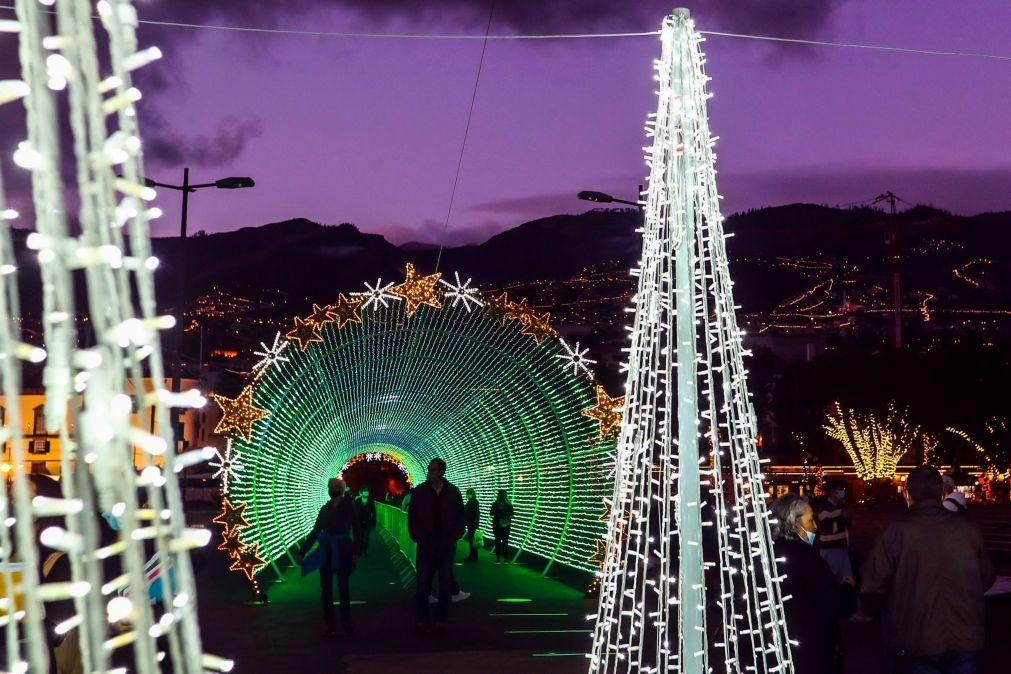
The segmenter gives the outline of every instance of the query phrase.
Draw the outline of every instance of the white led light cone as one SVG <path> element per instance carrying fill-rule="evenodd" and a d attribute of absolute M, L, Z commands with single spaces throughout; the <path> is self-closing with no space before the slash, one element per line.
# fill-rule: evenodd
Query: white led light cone
<path fill-rule="evenodd" d="M 793 671 L 770 533 L 757 448 L 755 416 L 748 395 L 740 334 L 736 320 L 716 186 L 712 137 L 709 133 L 701 40 L 686 10 L 678 10 L 662 23 L 661 58 L 657 63 L 658 108 L 645 158 L 651 171 L 644 212 L 642 257 L 632 275 L 638 279 L 627 368 L 626 396 L 617 451 L 615 491 L 609 502 L 608 533 L 600 545 L 600 599 L 590 656 L 590 674 L 657 672 L 749 674 Z"/>

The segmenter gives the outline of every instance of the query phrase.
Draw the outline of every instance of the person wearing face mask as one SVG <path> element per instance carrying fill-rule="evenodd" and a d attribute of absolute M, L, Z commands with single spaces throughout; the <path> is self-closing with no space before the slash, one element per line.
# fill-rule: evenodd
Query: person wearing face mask
<path fill-rule="evenodd" d="M 837 581 L 828 565 L 815 548 L 816 526 L 813 509 L 805 497 L 791 494 L 779 499 L 771 505 L 771 529 L 776 557 L 779 561 L 778 572 L 786 575 L 781 584 L 782 595 L 789 598 L 784 604 L 788 633 L 791 640 L 798 643 L 791 649 L 795 674 L 839 674 L 843 671 L 842 648 L 838 622 L 851 611 L 855 600 L 853 578 L 841 584 Z"/>
<path fill-rule="evenodd" d="M 351 498 L 345 494 L 347 486 L 342 479 L 334 478 L 328 481 L 329 500 L 321 507 L 314 526 L 302 543 L 296 558 L 301 564 L 303 576 L 315 570 L 319 570 L 321 585 L 321 602 L 325 623 L 325 636 L 334 634 L 333 588 L 333 575 L 337 576 L 340 601 L 340 612 L 343 631 L 350 636 L 353 632 L 350 620 L 350 574 L 361 553 L 362 535 L 359 517 Z M 308 558 L 303 556 L 314 543 L 319 544 Z"/>
<path fill-rule="evenodd" d="M 985 645 L 985 617 L 984 594 L 996 580 L 994 567 L 986 552 L 979 528 L 965 516 L 947 510 L 941 505 L 943 482 L 940 473 L 930 466 L 918 466 L 908 475 L 904 495 L 909 510 L 881 531 L 862 569 L 861 590 L 871 603 L 882 603 L 886 640 L 896 658 L 895 671 L 901 674 L 975 674 L 980 671 L 980 653 Z"/>
<path fill-rule="evenodd" d="M 846 508 L 846 482 L 834 480 L 827 485 L 827 498 L 822 502 L 817 514 L 817 547 L 840 583 L 854 577 L 849 551 L 849 514 Z"/>

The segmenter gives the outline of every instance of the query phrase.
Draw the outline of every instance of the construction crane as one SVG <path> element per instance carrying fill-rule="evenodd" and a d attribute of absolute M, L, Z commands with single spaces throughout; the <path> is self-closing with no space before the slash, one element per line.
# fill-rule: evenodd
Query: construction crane
<path fill-rule="evenodd" d="M 894 324 L 894 347 L 899 350 L 902 346 L 902 315 L 901 282 L 902 247 L 898 222 L 894 217 L 897 213 L 896 202 L 903 200 L 891 191 L 887 191 L 874 198 L 872 205 L 884 202 L 889 203 L 889 210 L 892 217 L 885 241 L 887 259 L 892 269 L 892 297 Z"/>

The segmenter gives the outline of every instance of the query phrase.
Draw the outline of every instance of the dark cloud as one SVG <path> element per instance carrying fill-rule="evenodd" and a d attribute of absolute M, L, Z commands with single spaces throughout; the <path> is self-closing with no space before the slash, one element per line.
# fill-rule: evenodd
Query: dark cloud
<path fill-rule="evenodd" d="M 208 167 L 222 165 L 236 158 L 243 150 L 249 141 L 261 135 L 262 127 L 259 118 L 240 119 L 233 117 L 226 117 L 220 121 L 215 134 L 211 136 L 186 137 L 167 129 L 156 129 L 145 135 L 144 154 L 149 161 L 165 166 L 178 166 L 187 163 L 192 165 Z"/>
<path fill-rule="evenodd" d="M 422 26 L 454 24 L 468 28 L 485 26 L 493 0 L 312 0 L 288 0 L 282 3 L 252 2 L 245 0 L 177 0 L 173 2 L 138 2 L 141 19 L 183 22 L 204 22 L 209 20 L 236 25 L 276 25 L 280 19 L 332 9 L 351 10 L 379 25 L 393 19 L 406 19 Z M 593 29 L 648 30 L 655 28 L 661 17 L 670 12 L 673 5 L 669 0 L 578 0 L 495 0 L 494 5 L 494 24 L 495 28 L 539 32 Z M 847 0 L 707 0 L 693 9 L 703 27 L 719 30 L 764 32 L 787 37 L 810 37 L 821 33 L 838 7 Z M 142 31 L 156 31 L 162 36 L 186 30 L 145 26 Z"/>
<path fill-rule="evenodd" d="M 517 214 L 523 216 L 556 213 L 575 212 L 585 210 L 585 202 L 578 201 L 576 197 L 577 192 L 574 190 L 570 192 L 526 197 L 510 198 L 478 203 L 471 206 L 467 210 L 474 212 Z"/>

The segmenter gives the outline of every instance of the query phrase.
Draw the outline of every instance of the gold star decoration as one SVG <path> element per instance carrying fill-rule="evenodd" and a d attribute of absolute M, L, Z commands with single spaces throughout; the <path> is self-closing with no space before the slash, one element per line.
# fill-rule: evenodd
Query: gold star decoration
<path fill-rule="evenodd" d="M 505 325 L 506 320 L 512 304 L 508 298 L 508 293 L 504 292 L 497 297 L 490 297 L 485 299 L 484 314 L 489 317 L 501 319 L 501 325 Z"/>
<path fill-rule="evenodd" d="M 253 402 L 253 385 L 247 385 L 236 398 L 232 399 L 213 393 L 209 395 L 219 406 L 222 412 L 222 416 L 215 428 L 214 433 L 223 434 L 234 432 L 247 441 L 251 441 L 252 426 L 255 422 L 270 417 L 270 411 L 256 407 Z"/>
<path fill-rule="evenodd" d="M 294 341 L 298 343 L 300 351 L 304 352 L 310 343 L 317 342 L 322 343 L 323 339 L 317 329 L 317 325 L 310 320 L 304 320 L 299 317 L 294 317 L 295 327 L 286 334 L 285 338 L 290 341 Z"/>
<path fill-rule="evenodd" d="M 235 558 L 239 555 L 244 545 L 239 541 L 240 532 L 237 528 L 230 531 L 222 531 L 223 542 L 216 549 L 229 553 L 229 557 Z"/>
<path fill-rule="evenodd" d="M 408 263 L 406 269 L 406 277 L 404 282 L 391 288 L 390 293 L 402 298 L 406 301 L 406 313 L 409 318 L 423 305 L 428 305 L 440 310 L 442 306 L 438 291 L 438 282 L 441 274 L 437 273 L 426 276 L 418 275 L 412 263 Z"/>
<path fill-rule="evenodd" d="M 241 571 L 246 575 L 248 580 L 252 581 L 255 574 L 259 568 L 267 564 L 259 555 L 259 543 L 252 546 L 244 546 L 236 556 L 229 569 L 233 571 Z"/>
<path fill-rule="evenodd" d="M 331 311 L 331 307 L 327 306 L 320 307 L 318 304 L 314 303 L 312 313 L 306 318 L 306 322 L 312 324 L 315 328 L 320 329 L 327 323 L 332 322 L 334 319 Z"/>
<path fill-rule="evenodd" d="M 526 323 L 531 312 L 531 310 L 527 303 L 526 297 L 517 302 L 510 302 L 506 312 L 506 318 L 519 321 L 522 323 Z"/>
<path fill-rule="evenodd" d="M 357 298 L 348 299 L 343 293 L 341 293 L 336 304 L 332 305 L 328 308 L 330 319 L 336 322 L 339 329 L 342 329 L 347 323 L 363 323 L 358 311 L 363 302 L 363 299 Z"/>
<path fill-rule="evenodd" d="M 558 337 L 558 332 L 549 324 L 550 313 L 546 313 L 541 316 L 538 316 L 532 312 L 527 314 L 523 322 L 524 326 L 521 333 L 532 336 L 536 344 L 541 344 L 545 339 L 549 338 Z"/>
<path fill-rule="evenodd" d="M 610 518 L 612 507 L 610 503 L 605 499 L 603 501 L 604 511 L 598 519 L 599 522 L 608 522 Z"/>
<path fill-rule="evenodd" d="M 599 433 L 601 440 L 619 429 L 622 418 L 622 412 L 625 402 L 625 396 L 611 398 L 613 397 L 608 396 L 603 386 L 597 384 L 596 389 L 597 404 L 593 407 L 583 410 L 581 415 L 597 420 L 599 424 Z"/>
<path fill-rule="evenodd" d="M 595 539 L 595 550 L 592 556 L 588 558 L 588 562 L 602 568 L 606 559 L 607 547 L 607 543 L 601 539 Z"/>
<path fill-rule="evenodd" d="M 212 522 L 223 525 L 225 534 L 237 533 L 238 528 L 250 526 L 244 515 L 246 504 L 234 505 L 226 496 L 222 503 L 222 510 L 216 517 L 212 519 Z"/>

